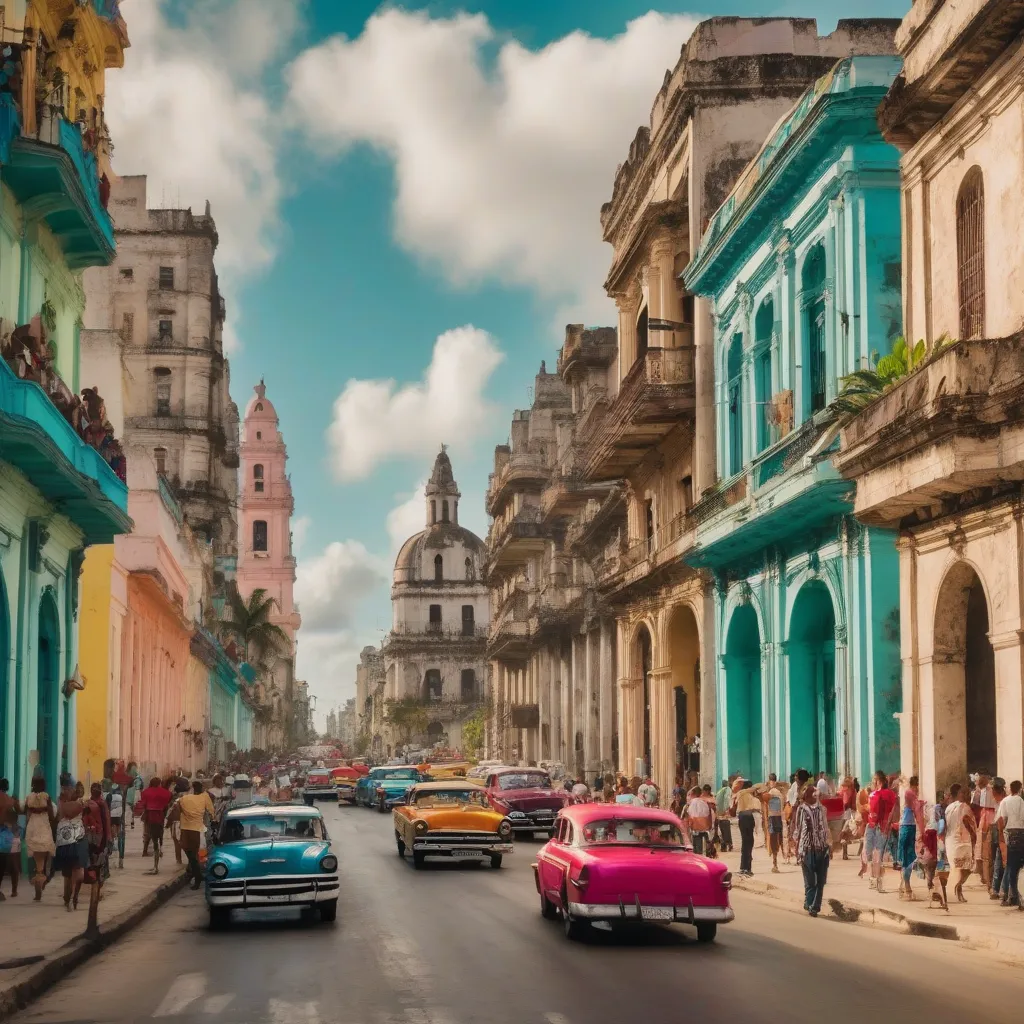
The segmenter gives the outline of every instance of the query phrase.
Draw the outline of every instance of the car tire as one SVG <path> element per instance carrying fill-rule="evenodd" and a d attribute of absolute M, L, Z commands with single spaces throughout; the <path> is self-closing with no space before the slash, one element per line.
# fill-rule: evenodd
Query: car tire
<path fill-rule="evenodd" d="M 425 863 L 425 854 L 422 852 L 413 850 L 413 864 L 416 869 L 419 869 L 423 867 Z"/>
<path fill-rule="evenodd" d="M 503 858 L 502 854 L 492 854 L 490 857 L 490 865 L 493 869 L 497 869 L 501 868 Z"/>
<path fill-rule="evenodd" d="M 406 849 L 405 841 L 396 833 L 396 843 L 398 854 L 400 857 L 404 858 Z"/>
<path fill-rule="evenodd" d="M 561 911 L 565 936 L 571 941 L 581 940 L 589 929 L 589 922 L 572 916 L 569 911 L 569 904 L 567 891 L 563 888 L 561 899 L 562 906 Z"/>
<path fill-rule="evenodd" d="M 709 943 L 715 940 L 717 932 L 717 922 L 701 922 L 696 925 L 698 943 Z"/>
<path fill-rule="evenodd" d="M 230 924 L 230 907 L 212 906 L 209 909 L 209 926 L 211 930 L 220 930 L 225 928 Z"/>
<path fill-rule="evenodd" d="M 337 914 L 337 907 L 338 901 L 336 899 L 316 904 L 319 912 L 320 920 L 327 923 L 335 922 Z"/>
<path fill-rule="evenodd" d="M 555 920 L 558 915 L 557 907 L 550 901 L 545 893 L 541 890 L 540 897 L 541 916 L 546 920 Z"/>

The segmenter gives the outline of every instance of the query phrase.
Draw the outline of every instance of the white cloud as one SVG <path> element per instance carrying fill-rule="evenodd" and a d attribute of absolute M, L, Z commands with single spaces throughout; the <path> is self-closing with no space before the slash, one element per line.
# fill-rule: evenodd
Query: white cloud
<path fill-rule="evenodd" d="M 340 480 L 364 479 L 379 463 L 394 457 L 432 455 L 443 442 L 459 447 L 485 432 L 495 411 L 483 397 L 484 388 L 503 357 L 489 333 L 468 325 L 445 332 L 436 339 L 431 362 L 421 382 L 399 386 L 394 380 L 349 380 L 334 403 L 333 418 L 327 434 L 334 472 Z"/>
<path fill-rule="evenodd" d="M 426 506 L 425 489 L 426 481 L 421 481 L 407 498 L 395 507 L 388 513 L 386 524 L 392 554 L 396 554 L 407 539 L 425 529 L 426 519 Z"/>
<path fill-rule="evenodd" d="M 304 515 L 293 520 L 291 526 L 293 554 L 298 554 L 301 550 L 309 531 L 311 524 L 311 517 Z"/>
<path fill-rule="evenodd" d="M 640 123 L 646 120 L 666 68 L 673 66 L 697 19 L 651 12 L 627 24 L 624 32 L 608 41 L 576 31 L 535 52 L 512 40 L 502 43 L 493 64 L 486 55 L 497 34 L 483 14 L 433 18 L 426 13 L 387 8 L 371 16 L 358 39 L 336 36 L 304 52 L 286 72 L 297 118 L 312 139 L 330 153 L 364 142 L 388 154 L 394 161 L 397 181 L 396 228 L 400 241 L 413 252 L 439 260 L 452 280 L 476 280 L 488 275 L 533 288 L 583 311 L 583 306 L 603 315 L 608 308 L 600 288 L 611 254 L 600 238 L 599 208 L 610 196 L 614 172 Z"/>
<path fill-rule="evenodd" d="M 320 723 L 328 711 L 336 704 L 342 705 L 346 699 L 355 694 L 355 673 L 360 651 L 365 644 L 358 642 L 352 630 L 342 630 L 334 633 L 312 633 L 306 636 L 300 631 L 296 668 L 296 677 L 308 683 L 310 693 L 317 697 L 316 717 Z"/>
<path fill-rule="evenodd" d="M 267 267 L 273 258 L 282 190 L 276 164 L 282 135 L 281 118 L 269 106 L 262 76 L 280 59 L 300 26 L 303 0 L 216 0 L 188 8 L 181 21 L 180 6 L 167 0 L 143 0 L 124 5 L 131 43 L 125 54 L 125 68 L 107 71 L 106 113 L 115 145 L 114 168 L 120 175 L 147 173 L 150 206 L 189 207 L 201 213 L 209 199 L 219 233 L 217 264 L 228 299 L 225 347 L 237 346 L 232 294 L 245 277 Z"/>
<path fill-rule="evenodd" d="M 308 633 L 321 632 L 337 632 L 350 627 L 355 612 L 360 603 L 375 593 L 388 579 L 388 568 L 357 540 L 331 542 L 320 555 L 298 561 L 296 573 L 295 596 L 301 608 L 302 624 L 300 639 L 305 639 Z"/>

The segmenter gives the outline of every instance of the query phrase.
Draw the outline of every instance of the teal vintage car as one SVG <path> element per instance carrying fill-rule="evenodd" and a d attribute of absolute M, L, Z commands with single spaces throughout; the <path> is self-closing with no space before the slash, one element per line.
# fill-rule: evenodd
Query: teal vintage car
<path fill-rule="evenodd" d="M 321 812 L 317 808 L 297 805 L 252 805 L 229 810 L 223 817 L 208 858 L 205 880 L 205 892 L 212 928 L 228 925 L 232 909 L 254 909 L 308 907 L 317 909 L 322 921 L 335 921 L 339 891 L 338 860 L 331 850 L 330 841 Z"/>
<path fill-rule="evenodd" d="M 406 766 L 385 766 L 371 769 L 368 775 L 361 777 L 356 786 L 355 803 L 364 807 L 375 808 L 382 813 L 402 804 L 410 787 L 429 778 L 414 767 Z"/>

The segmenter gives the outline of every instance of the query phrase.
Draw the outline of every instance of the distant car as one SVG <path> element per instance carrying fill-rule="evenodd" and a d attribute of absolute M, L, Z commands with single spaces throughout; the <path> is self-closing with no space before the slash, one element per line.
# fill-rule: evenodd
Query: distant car
<path fill-rule="evenodd" d="M 427 856 L 477 860 L 488 859 L 493 868 L 501 867 L 503 856 L 512 852 L 512 828 L 509 820 L 491 807 L 483 788 L 466 781 L 453 779 L 444 781 L 420 783 L 411 788 L 402 804 L 395 809 L 393 816 L 397 849 L 400 856 L 411 852 L 415 868 L 422 867 Z"/>
<path fill-rule="evenodd" d="M 559 811 L 569 803 L 571 797 L 564 790 L 553 788 L 549 773 L 539 768 L 518 768 L 501 767 L 491 769 L 486 776 L 485 784 L 489 800 L 494 808 L 508 817 L 515 833 L 532 834 L 539 832 L 549 834 Z"/>
<path fill-rule="evenodd" d="M 382 813 L 393 808 L 404 801 L 405 795 L 411 786 L 424 780 L 422 774 L 414 767 L 380 767 L 372 769 L 369 774 L 360 778 L 356 786 L 355 799 L 356 804 L 366 807 L 375 807 Z"/>
<path fill-rule="evenodd" d="M 351 803 L 355 802 L 356 787 L 361 774 L 355 769 L 347 766 L 339 766 L 331 769 L 330 773 L 335 787 L 338 801 L 344 800 Z"/>
<path fill-rule="evenodd" d="M 229 810 L 224 816 L 207 861 L 205 889 L 211 928 L 229 924 L 231 909 L 293 907 L 316 907 L 323 922 L 336 919 L 339 884 L 337 857 L 331 852 L 330 842 L 320 810 L 314 807 L 291 805 L 253 805 Z"/>
<path fill-rule="evenodd" d="M 324 768 L 311 768 L 307 772 L 303 793 L 306 804 L 311 806 L 317 798 L 338 799 L 338 792 L 333 779 L 329 770 Z"/>
<path fill-rule="evenodd" d="M 668 811 L 624 805 L 588 804 L 567 807 L 558 815 L 554 837 L 538 851 L 537 862 L 533 865 L 542 916 L 551 920 L 560 915 L 568 938 L 579 938 L 593 922 L 647 921 L 695 925 L 699 942 L 709 942 L 715 938 L 718 925 L 735 919 L 729 900 L 732 879 L 726 864 L 697 855 L 686 844 L 680 820 Z"/>

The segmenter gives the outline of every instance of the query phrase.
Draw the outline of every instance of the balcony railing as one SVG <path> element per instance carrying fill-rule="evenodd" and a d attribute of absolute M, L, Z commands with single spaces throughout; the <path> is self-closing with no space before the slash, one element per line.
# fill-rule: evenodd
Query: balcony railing
<path fill-rule="evenodd" d="M 456 625 L 429 622 L 420 626 L 408 625 L 393 627 L 389 635 L 389 639 L 404 640 L 448 641 L 481 639 L 488 637 L 488 627 L 477 623 L 470 624 L 464 623 Z"/>
<path fill-rule="evenodd" d="M 491 480 L 487 495 L 487 511 L 493 515 L 507 499 L 510 493 L 514 492 L 516 484 L 525 485 L 536 485 L 546 480 L 550 472 L 543 454 L 528 452 L 513 452 Z"/>

